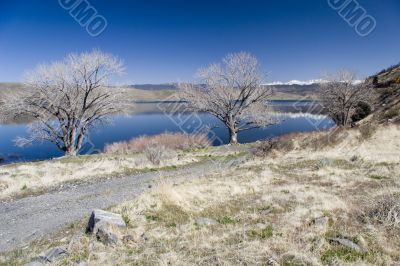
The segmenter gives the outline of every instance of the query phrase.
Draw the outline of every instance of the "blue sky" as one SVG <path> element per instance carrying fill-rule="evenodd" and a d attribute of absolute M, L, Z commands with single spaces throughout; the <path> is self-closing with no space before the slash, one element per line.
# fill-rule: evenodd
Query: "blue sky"
<path fill-rule="evenodd" d="M 362 76 L 372 74 L 383 68 L 400 61 L 400 36 L 399 32 L 400 18 L 400 0 L 358 0 L 359 4 L 377 21 L 377 28 L 367 37 L 361 37 L 328 4 L 327 0 L 277 0 L 265 1 L 247 0 L 241 1 L 177 0 L 153 1 L 93 0 L 89 1 L 107 21 L 108 25 L 105 31 L 98 37 L 92 37 L 59 5 L 58 0 L 0 0 L 0 81 L 20 81 L 25 71 L 34 68 L 37 64 L 62 59 L 67 53 L 85 51 L 97 48 L 116 55 L 124 60 L 128 73 L 116 81 L 122 83 L 160 83 L 187 80 L 191 80 L 197 68 L 219 60 L 228 53 L 242 51 L 252 52 L 259 59 L 265 72 L 269 74 L 268 81 L 305 80 L 319 78 L 324 72 L 347 68 L 355 70 Z"/>

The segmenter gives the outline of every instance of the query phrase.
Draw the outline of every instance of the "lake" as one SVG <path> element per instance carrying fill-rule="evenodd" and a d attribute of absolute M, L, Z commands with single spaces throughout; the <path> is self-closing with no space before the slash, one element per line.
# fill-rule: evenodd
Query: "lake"
<path fill-rule="evenodd" d="M 98 127 L 90 133 L 89 139 L 84 146 L 83 153 L 95 153 L 101 151 L 107 143 L 127 140 L 144 135 L 154 135 L 166 132 L 185 132 L 190 133 L 197 132 L 199 128 L 212 129 L 209 135 L 215 145 L 227 144 L 229 140 L 227 131 L 219 120 L 208 114 L 176 113 L 167 112 L 163 113 L 159 109 L 165 109 L 157 103 L 137 103 L 137 111 L 129 115 L 119 115 L 112 117 L 112 123 Z M 319 114 L 315 103 L 310 101 L 274 101 L 272 104 L 276 110 L 282 112 L 278 115 L 280 123 L 272 125 L 266 128 L 254 129 L 239 133 L 238 138 L 239 142 L 243 143 L 247 143 L 279 136 L 294 132 L 304 132 L 328 129 L 334 127 L 334 122 L 325 116 Z M 14 139 L 18 136 L 27 136 L 27 124 L 0 124 L 0 156 L 5 158 L 4 163 L 10 163 L 22 161 L 28 161 L 43 160 L 63 156 L 62 152 L 56 149 L 51 143 L 43 142 L 37 142 L 24 148 L 14 146 Z"/>

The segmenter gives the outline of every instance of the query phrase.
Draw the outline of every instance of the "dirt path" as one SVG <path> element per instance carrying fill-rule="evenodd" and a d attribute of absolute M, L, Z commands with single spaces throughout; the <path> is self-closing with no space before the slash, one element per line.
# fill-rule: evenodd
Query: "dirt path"
<path fill-rule="evenodd" d="M 68 187 L 60 191 L 56 191 L 37 196 L 29 197 L 5 203 L 0 203 L 0 253 L 5 251 L 23 246 L 33 241 L 46 236 L 73 222 L 90 215 L 91 211 L 96 208 L 105 209 L 112 206 L 135 198 L 148 188 L 149 190 L 149 184 L 159 176 L 168 177 L 184 176 L 197 178 L 219 167 L 210 161 L 201 165 L 191 166 L 172 171 L 166 171 L 147 173 L 139 175 L 113 179 L 90 184 L 73 187 Z"/>

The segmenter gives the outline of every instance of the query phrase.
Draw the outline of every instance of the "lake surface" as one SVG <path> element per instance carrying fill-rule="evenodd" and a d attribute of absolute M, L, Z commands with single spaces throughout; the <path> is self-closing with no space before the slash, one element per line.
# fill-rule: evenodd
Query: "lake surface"
<path fill-rule="evenodd" d="M 112 117 L 112 123 L 107 125 L 101 126 L 90 133 L 89 138 L 84 147 L 83 153 L 95 153 L 101 151 L 107 143 L 127 140 L 144 135 L 154 135 L 166 132 L 185 132 L 190 133 L 197 132 L 202 129 L 213 129 L 208 133 L 215 145 L 219 145 L 228 143 L 228 133 L 219 120 L 209 114 L 177 113 L 164 113 L 160 111 L 156 103 L 140 103 L 137 112 L 130 115 L 120 115 Z M 327 129 L 334 126 L 333 121 L 326 117 L 315 113 L 314 103 L 306 101 L 299 102 L 293 101 L 273 101 L 276 110 L 284 112 L 278 116 L 280 122 L 266 128 L 249 130 L 239 133 L 238 138 L 240 143 L 247 143 L 279 136 L 294 132 L 304 132 Z M 18 136 L 27 136 L 27 124 L 19 124 L 3 125 L 0 126 L 0 156 L 6 158 L 2 163 L 9 163 L 21 161 L 27 161 L 44 160 L 64 155 L 51 143 L 43 142 L 37 142 L 24 148 L 14 146 L 14 139 Z M 304 113 L 306 112 L 311 112 L 315 114 Z"/>

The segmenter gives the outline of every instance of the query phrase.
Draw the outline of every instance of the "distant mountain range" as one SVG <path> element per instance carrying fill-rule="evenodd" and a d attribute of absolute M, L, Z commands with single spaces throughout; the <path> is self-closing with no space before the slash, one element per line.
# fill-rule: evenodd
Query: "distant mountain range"
<path fill-rule="evenodd" d="M 164 90 L 177 90 L 178 88 L 178 84 L 176 83 L 167 83 L 163 84 L 141 84 L 131 85 L 127 87 L 143 90 L 149 90 L 153 91 Z"/>
<path fill-rule="evenodd" d="M 315 79 L 317 80 L 301 81 L 297 80 L 293 80 L 288 82 L 282 82 L 278 81 L 264 84 L 264 86 L 272 86 L 278 88 L 288 89 L 289 87 L 296 88 L 310 88 L 310 85 L 312 88 L 316 88 L 320 86 L 320 84 L 327 82 L 321 79 Z M 178 88 L 178 83 L 166 83 L 164 84 L 137 84 L 128 86 L 128 87 L 133 88 L 144 90 L 177 90 Z"/>
<path fill-rule="evenodd" d="M 280 82 L 275 82 L 266 84 L 263 86 L 270 87 L 274 88 L 275 95 L 280 95 L 284 98 L 308 97 L 311 98 L 320 88 L 320 84 L 324 82 L 321 80 L 315 80 L 313 81 L 291 81 L 286 83 Z M 178 90 L 178 83 L 168 83 L 166 84 L 144 84 L 130 85 L 129 88 L 133 88 L 142 90 L 153 91 L 174 90 Z"/>

